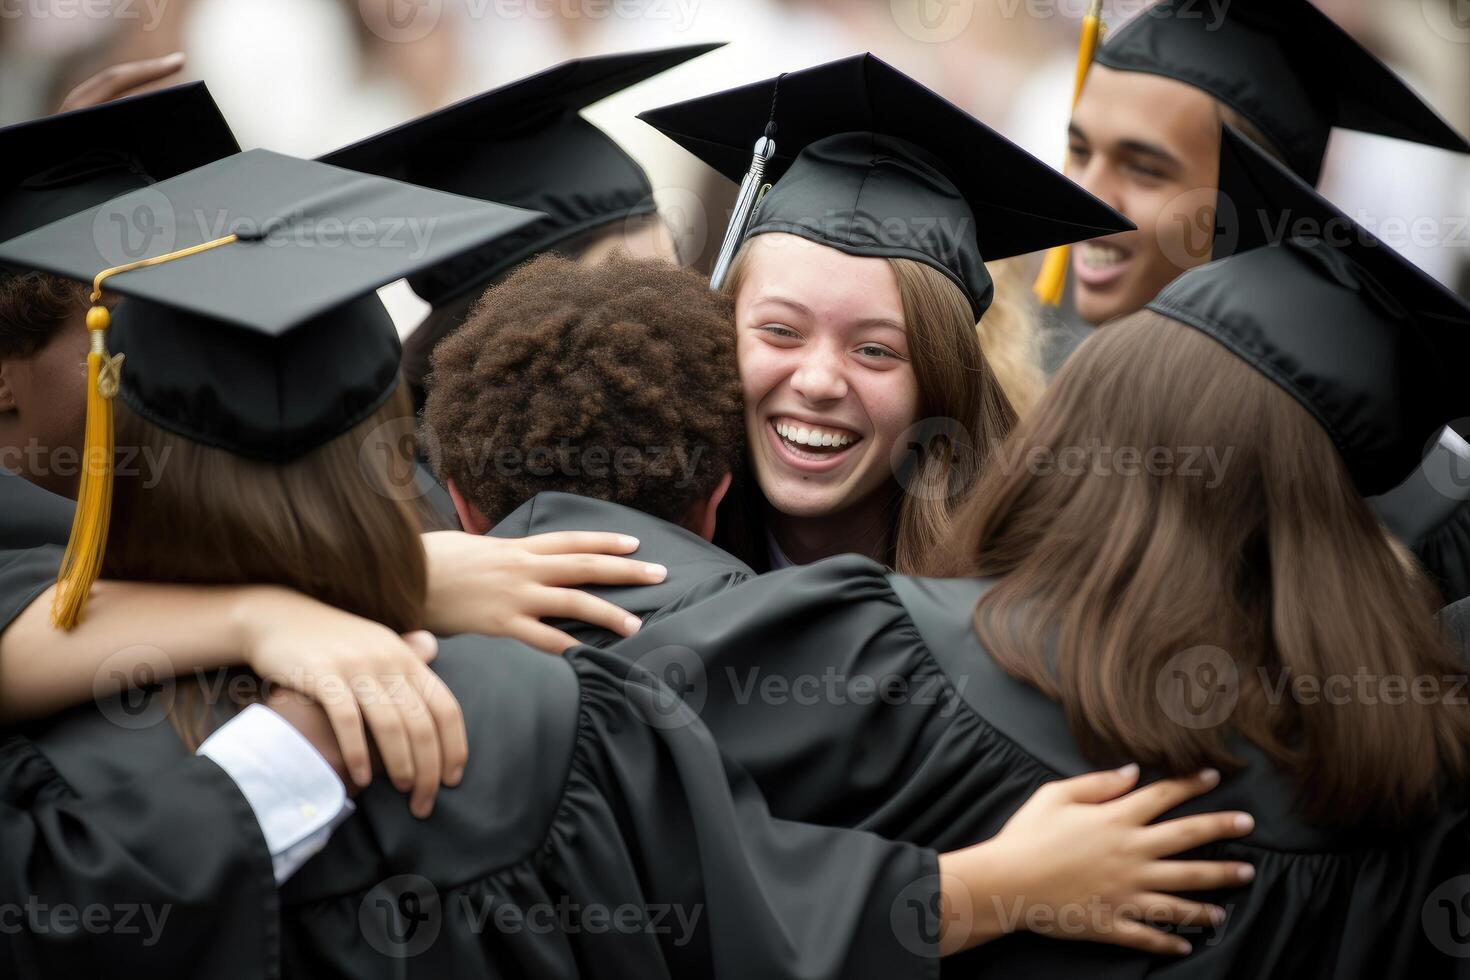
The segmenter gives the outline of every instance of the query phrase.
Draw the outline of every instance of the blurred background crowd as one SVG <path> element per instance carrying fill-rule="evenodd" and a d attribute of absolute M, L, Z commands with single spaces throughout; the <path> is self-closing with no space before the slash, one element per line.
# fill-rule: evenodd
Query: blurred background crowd
<path fill-rule="evenodd" d="M 716 247 L 733 190 L 717 185 L 698 162 L 635 118 L 640 110 L 868 49 L 914 76 L 1055 166 L 1063 161 L 1078 27 L 1088 0 L 0 0 L 0 124 L 53 112 L 72 86 L 110 64 L 183 51 L 189 59 L 181 79 L 204 78 L 246 148 L 258 146 L 313 157 L 435 108 L 573 57 L 711 40 L 729 41 L 728 46 L 615 96 L 586 113 L 644 163 L 686 262 L 707 261 Z M 1341 130 L 1334 135 L 1322 187 L 1329 198 L 1444 282 L 1470 295 L 1470 159 L 1415 145 Z M 1415 87 L 1462 133 L 1470 133 L 1470 0 L 1316 0 L 1317 4 Z M 1103 20 L 1116 28 L 1148 0 L 1107 0 Z M 1231 0 L 1199 0 L 1200 16 L 1208 17 Z"/>

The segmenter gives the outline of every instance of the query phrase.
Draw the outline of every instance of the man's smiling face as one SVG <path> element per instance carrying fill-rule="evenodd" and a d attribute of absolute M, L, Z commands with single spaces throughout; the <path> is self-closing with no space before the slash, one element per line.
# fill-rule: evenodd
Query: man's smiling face
<path fill-rule="evenodd" d="M 1094 64 L 1072 118 L 1067 175 L 1133 221 L 1139 228 L 1078 245 L 1072 252 L 1078 314 L 1095 325 L 1142 308 L 1168 283 L 1188 268 L 1207 262 L 1214 219 L 1213 204 L 1218 172 L 1220 114 L 1212 96 L 1179 81 L 1148 73 L 1118 71 Z"/>

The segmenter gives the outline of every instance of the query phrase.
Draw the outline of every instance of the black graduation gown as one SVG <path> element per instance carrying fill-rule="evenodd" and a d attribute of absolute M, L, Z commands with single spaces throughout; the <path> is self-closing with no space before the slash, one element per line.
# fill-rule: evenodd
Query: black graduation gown
<path fill-rule="evenodd" d="M 901 577 L 866 559 L 845 556 L 762 576 L 732 590 L 690 591 L 669 614 L 608 650 L 677 681 L 725 752 L 755 778 L 778 817 L 862 828 L 947 850 L 992 836 L 1042 782 L 1100 768 L 1079 753 L 1058 705 L 1000 671 L 971 630 L 970 613 L 985 583 Z M 1248 838 L 1206 848 L 1207 855 L 1250 861 L 1258 873 L 1253 885 L 1206 897 L 1227 907 L 1229 919 L 1219 930 L 1183 931 L 1198 950 L 1181 962 L 1100 946 L 1013 935 L 946 965 L 946 975 L 1292 977 L 1464 976 L 1470 948 L 1470 876 L 1470 840 L 1465 811 L 1455 806 L 1412 834 L 1392 838 L 1317 829 L 1296 818 L 1291 785 L 1251 746 L 1241 745 L 1248 768 L 1178 813 L 1239 808 L 1254 814 L 1258 826 Z"/>
<path fill-rule="evenodd" d="M 249 805 L 228 775 L 208 758 L 186 758 L 144 778 L 116 780 L 102 792 L 79 798 L 29 740 L 12 734 L 0 739 L 0 976 L 19 978 L 115 976 L 169 980 L 205 976 L 263 978 L 276 976 L 278 901 L 270 853 Z"/>
<path fill-rule="evenodd" d="M 0 469 L 0 549 L 23 549 L 45 544 L 65 544 L 69 534 L 74 506 L 72 501 L 54 494 L 7 470 Z"/>
<path fill-rule="evenodd" d="M 492 536 L 509 539 L 562 531 L 602 531 L 629 534 L 639 539 L 640 547 L 631 557 L 664 565 L 669 573 L 662 583 L 651 585 L 585 587 L 585 591 L 604 598 L 649 623 L 693 588 L 703 595 L 724 591 L 752 578 L 756 574 L 742 561 L 684 528 L 629 507 L 594 498 L 558 492 L 543 492 L 528 500 L 488 532 Z M 550 623 L 589 645 L 603 647 L 621 638 L 617 634 L 577 621 L 557 620 Z"/>
<path fill-rule="evenodd" d="M 283 887 L 280 915 L 219 895 L 219 909 L 264 922 L 279 937 L 285 976 L 316 977 L 935 977 L 939 968 L 932 951 L 937 862 L 934 851 L 866 833 L 773 820 L 750 780 L 737 770 L 727 774 L 713 740 L 696 718 L 675 712 L 655 677 L 605 652 L 585 646 L 555 658 L 500 638 L 460 637 L 443 640 L 435 666 L 461 700 L 472 750 L 462 785 L 441 791 L 431 819 L 417 822 L 393 788 L 381 779 L 358 798 L 358 813 Z M 42 753 L 82 798 L 108 795 L 117 784 L 175 770 L 184 756 L 166 723 L 120 728 L 90 705 L 52 723 L 34 736 Z M 228 830 L 193 822 L 176 834 L 212 836 Z"/>
<path fill-rule="evenodd" d="M 263 978 L 274 975 L 278 895 L 269 852 L 253 813 L 231 778 L 209 759 L 188 756 L 145 778 L 115 780 L 104 793 L 79 797 L 29 739 L 18 733 L 0 733 L 0 977 L 145 976 L 158 980 L 209 975 Z M 72 504 L 7 472 L 0 472 L 0 630 L 54 581 L 71 522 Z"/>
<path fill-rule="evenodd" d="M 74 506 L 72 501 L 55 495 L 6 470 L 0 470 L 0 633 L 4 630 L 34 598 L 54 581 L 69 534 Z"/>

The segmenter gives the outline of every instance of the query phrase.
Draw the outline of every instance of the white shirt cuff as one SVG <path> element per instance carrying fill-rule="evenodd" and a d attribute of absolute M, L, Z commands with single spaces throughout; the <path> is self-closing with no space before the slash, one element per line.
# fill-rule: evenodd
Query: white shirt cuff
<path fill-rule="evenodd" d="M 272 857 L 277 884 L 285 882 L 299 867 L 325 846 L 334 829 L 356 810 L 340 778 L 305 737 L 279 715 L 263 705 L 252 704 L 206 739 L 197 752 L 216 762 L 237 785 L 256 815 Z"/>

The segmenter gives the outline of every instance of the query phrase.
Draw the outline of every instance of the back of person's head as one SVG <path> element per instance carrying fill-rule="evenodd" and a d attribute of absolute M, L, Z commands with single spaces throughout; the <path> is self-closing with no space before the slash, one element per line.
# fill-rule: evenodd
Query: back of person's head
<path fill-rule="evenodd" d="M 249 459 L 164 430 L 117 400 L 115 414 L 117 455 L 102 577 L 123 580 L 214 585 L 273 585 L 285 587 L 402 632 L 422 628 L 427 591 L 427 567 L 419 535 L 424 523 L 419 503 L 403 491 L 411 484 L 413 417 L 406 385 L 401 383 L 385 403 L 352 429 L 288 462 Z M 259 691 L 185 683 L 176 688 L 169 719 L 187 747 L 194 750 L 212 727 L 209 707 L 220 693 L 234 701 L 253 701 Z"/>
<path fill-rule="evenodd" d="M 618 253 L 591 267 L 549 254 L 528 263 L 486 293 L 464 324 L 433 351 L 424 416 L 425 440 L 435 471 L 491 525 L 540 492 L 561 491 L 617 502 L 678 524 L 721 489 L 743 455 L 742 404 L 730 300 L 710 290 L 703 275 L 659 260 L 638 260 Z"/>
<path fill-rule="evenodd" d="M 270 584 L 286 586 L 399 631 L 421 628 L 427 585 L 419 505 L 404 492 L 412 456 L 413 421 L 406 387 L 402 383 L 383 405 L 347 432 L 285 463 L 246 458 L 164 430 L 117 400 L 115 407 L 117 457 L 103 576 L 116 579 L 208 584 Z"/>
<path fill-rule="evenodd" d="M 1000 577 L 976 608 L 975 628 L 1000 665 L 1063 704 L 1078 743 L 1098 757 L 1125 757 L 1181 774 L 1205 765 L 1238 766 L 1228 744 L 1234 733 L 1246 737 L 1296 780 L 1305 817 L 1324 826 L 1365 821 L 1399 825 L 1432 811 L 1445 780 L 1464 782 L 1470 741 L 1470 712 L 1456 705 L 1454 679 L 1465 673 L 1436 630 L 1434 589 L 1421 572 L 1400 562 L 1323 426 L 1286 392 L 1213 339 L 1149 310 L 1119 320 L 1080 347 L 992 464 L 958 520 L 952 553 L 935 561 L 934 573 Z M 1194 693 L 1218 698 L 1217 724 L 1185 724 L 1166 701 L 1190 693 L 1173 675 L 1201 671 Z"/>

